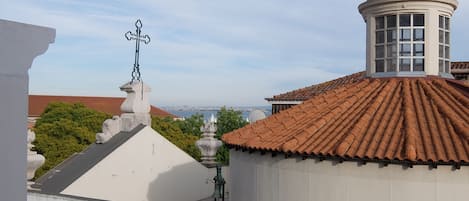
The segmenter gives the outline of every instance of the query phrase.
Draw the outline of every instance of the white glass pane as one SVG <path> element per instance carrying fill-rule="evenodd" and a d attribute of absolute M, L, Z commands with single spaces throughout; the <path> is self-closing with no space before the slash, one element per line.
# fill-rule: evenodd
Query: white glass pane
<path fill-rule="evenodd" d="M 382 16 L 378 17 L 376 17 L 376 29 L 384 29 L 384 25 L 385 25 L 384 21 L 384 17 Z"/>
<path fill-rule="evenodd" d="M 439 62 L 439 72 L 444 72 L 444 60 L 440 59 Z"/>
<path fill-rule="evenodd" d="M 390 15 L 392 16 L 387 16 L 387 28 L 395 28 L 396 26 L 396 15 Z"/>
<path fill-rule="evenodd" d="M 424 71 L 424 59 L 414 59 L 413 67 L 413 71 Z"/>
<path fill-rule="evenodd" d="M 447 17 L 445 17 L 445 29 L 448 30 L 450 29 L 450 19 Z"/>
<path fill-rule="evenodd" d="M 388 43 L 393 42 L 395 42 L 397 39 L 397 31 L 395 30 L 388 30 L 387 33 L 387 41 Z"/>
<path fill-rule="evenodd" d="M 450 62 L 449 61 L 445 61 L 445 72 L 448 73 L 450 72 L 449 67 L 450 69 Z"/>
<path fill-rule="evenodd" d="M 396 57 L 397 55 L 397 45 L 395 44 L 389 44 L 391 45 L 387 45 L 387 57 Z"/>
<path fill-rule="evenodd" d="M 425 23 L 424 14 L 414 14 L 413 16 L 414 18 L 413 25 L 416 26 L 424 26 Z"/>
<path fill-rule="evenodd" d="M 401 29 L 400 32 L 400 41 L 410 41 L 411 39 L 411 29 Z"/>
<path fill-rule="evenodd" d="M 410 67 L 411 61 L 410 59 L 400 59 L 400 71 L 410 71 Z"/>
<path fill-rule="evenodd" d="M 450 48 L 447 46 L 445 46 L 445 58 L 448 59 L 450 58 Z"/>
<path fill-rule="evenodd" d="M 377 31 L 376 34 L 376 44 L 380 44 L 385 42 L 384 39 L 385 39 L 384 32 L 385 31 Z"/>
<path fill-rule="evenodd" d="M 444 31 L 440 30 L 439 33 L 439 43 L 444 43 Z"/>
<path fill-rule="evenodd" d="M 444 17 L 443 16 L 439 16 L 439 28 L 445 29 L 444 28 Z"/>
<path fill-rule="evenodd" d="M 445 32 L 445 44 L 450 44 L 450 33 L 449 32 Z"/>
<path fill-rule="evenodd" d="M 411 56 L 411 45 L 409 44 L 401 44 L 400 47 L 400 56 Z"/>
<path fill-rule="evenodd" d="M 384 45 L 379 45 L 381 46 L 376 46 L 376 58 L 384 58 Z"/>
<path fill-rule="evenodd" d="M 414 44 L 414 50 L 413 55 L 416 56 L 424 56 L 424 44 Z"/>
<path fill-rule="evenodd" d="M 414 41 L 424 41 L 424 29 L 414 29 Z"/>
<path fill-rule="evenodd" d="M 403 14 L 399 16 L 399 23 L 401 27 L 404 26 L 410 26 L 411 24 L 411 15 L 409 14 Z"/>
<path fill-rule="evenodd" d="M 386 63 L 387 71 L 388 72 L 396 72 L 397 66 L 397 59 L 387 59 Z"/>
<path fill-rule="evenodd" d="M 439 56 L 440 58 L 444 58 L 444 46 L 443 45 L 439 45 Z"/>
<path fill-rule="evenodd" d="M 384 72 L 384 60 L 376 60 L 376 72 Z"/>

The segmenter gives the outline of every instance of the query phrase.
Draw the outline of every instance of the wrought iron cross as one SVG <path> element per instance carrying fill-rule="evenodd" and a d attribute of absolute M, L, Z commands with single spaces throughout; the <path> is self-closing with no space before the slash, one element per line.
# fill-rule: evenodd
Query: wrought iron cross
<path fill-rule="evenodd" d="M 135 23 L 136 28 L 136 32 L 135 34 L 130 31 L 126 32 L 125 35 L 126 39 L 130 41 L 131 40 L 136 40 L 135 55 L 135 60 L 133 70 L 131 75 L 132 77 L 131 84 L 134 80 L 141 81 L 141 75 L 139 65 L 139 56 L 140 42 L 147 44 L 150 42 L 150 37 L 146 34 L 142 36 L 141 33 L 142 23 L 139 18 Z"/>

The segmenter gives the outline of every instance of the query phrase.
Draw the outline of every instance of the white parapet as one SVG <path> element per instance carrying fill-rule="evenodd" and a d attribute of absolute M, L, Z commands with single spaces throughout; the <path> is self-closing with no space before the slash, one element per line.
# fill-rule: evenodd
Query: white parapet
<path fill-rule="evenodd" d="M 0 19 L 0 86 L 2 86 L 2 94 L 0 97 L 0 121 L 1 135 L 0 144 L 0 159 L 1 163 L 0 180 L 0 190 L 1 200 L 26 200 L 26 149 L 27 151 L 25 134 L 27 131 L 27 106 L 28 84 L 29 80 L 28 75 L 28 71 L 35 57 L 44 53 L 48 48 L 49 44 L 54 42 L 55 38 L 55 29 L 26 24 L 10 21 Z"/>
<path fill-rule="evenodd" d="M 34 178 L 35 172 L 38 169 L 45 163 L 45 159 L 43 155 L 39 154 L 35 151 L 31 151 L 34 146 L 32 143 L 36 138 L 35 134 L 32 130 L 28 130 L 27 135 L 27 171 L 26 173 L 28 182 L 27 183 L 28 189 L 31 189 L 31 184 L 35 183 L 31 181 Z"/>
<path fill-rule="evenodd" d="M 122 123 L 121 122 L 121 118 L 118 116 L 113 116 L 112 119 L 108 119 L 104 121 L 102 128 L 102 133 L 97 133 L 96 136 L 96 143 L 101 144 L 106 142 L 110 139 L 115 135 L 121 131 L 121 127 Z"/>
<path fill-rule="evenodd" d="M 121 131 L 130 131 L 140 124 L 151 126 L 150 106 L 149 99 L 149 93 L 151 92 L 151 88 L 147 85 L 141 81 L 135 81 L 133 82 L 129 82 L 120 87 L 121 91 L 127 92 L 127 96 L 121 107 L 122 114 L 121 117 Z"/>
<path fill-rule="evenodd" d="M 273 157 L 268 154 L 264 155 L 232 150 L 230 152 L 230 175 L 231 179 L 230 200 L 238 200 L 277 201 L 290 200 L 313 201 L 434 201 L 467 201 L 469 196 L 469 167 L 463 166 L 460 170 L 456 170 L 449 166 L 440 166 L 436 169 L 431 169 L 425 165 L 417 165 L 412 168 L 406 168 L 401 165 L 390 164 L 384 167 L 378 163 L 368 163 L 360 165 L 359 163 L 346 161 L 340 164 L 336 161 L 308 159 L 295 158 Z"/>

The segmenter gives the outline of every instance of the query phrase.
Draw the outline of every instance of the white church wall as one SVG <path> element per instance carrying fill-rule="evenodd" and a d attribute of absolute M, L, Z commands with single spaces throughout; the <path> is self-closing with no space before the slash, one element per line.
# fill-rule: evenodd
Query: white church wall
<path fill-rule="evenodd" d="M 196 161 L 184 152 L 149 127 L 146 127 L 106 157 L 64 190 L 62 194 L 102 199 L 108 200 L 125 201 L 133 200 L 138 201 L 144 201 L 148 200 L 157 201 L 192 201 L 202 199 L 210 196 L 213 192 L 213 183 L 210 182 L 215 175 L 215 171 L 207 168 Z"/>
<path fill-rule="evenodd" d="M 244 152 L 230 150 L 230 171 L 231 177 L 230 200 L 241 201 L 365 201 L 467 201 L 469 197 L 469 168 L 464 166 L 459 170 L 452 170 L 452 166 L 440 166 L 436 169 L 431 169 L 427 166 L 417 166 L 405 169 L 400 165 L 390 165 L 381 168 L 378 163 L 369 163 L 360 166 L 355 162 L 345 162 L 337 164 L 331 161 L 324 161 L 320 162 L 313 159 L 302 160 L 297 158 L 286 159 L 281 156 L 273 157 L 256 153 L 251 154 Z"/>
<path fill-rule="evenodd" d="M 89 201 L 89 199 L 85 198 L 77 198 L 64 196 L 58 195 L 52 195 L 44 194 L 33 192 L 28 192 L 27 195 L 27 201 Z"/>
<path fill-rule="evenodd" d="M 55 30 L 50 28 L 42 27 L 9 21 L 0 19 L 0 86 L 2 86 L 2 94 L 0 97 L 0 126 L 1 130 L 0 149 L 0 200 L 26 200 L 26 167 L 27 107 L 28 84 L 29 82 L 28 71 L 35 57 L 44 53 L 47 49 L 49 44 L 54 42 L 55 36 Z"/>

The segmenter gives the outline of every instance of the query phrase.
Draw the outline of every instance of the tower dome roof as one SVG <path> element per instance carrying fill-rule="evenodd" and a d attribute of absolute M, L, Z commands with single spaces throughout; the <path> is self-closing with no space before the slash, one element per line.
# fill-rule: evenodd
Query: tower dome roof
<path fill-rule="evenodd" d="M 359 5 L 359 10 L 361 14 L 365 8 L 366 9 L 370 7 L 380 5 L 394 3 L 416 2 L 437 2 L 447 4 L 453 7 L 454 11 L 458 6 L 458 1 L 456 0 L 367 0 L 367 1 Z"/>

